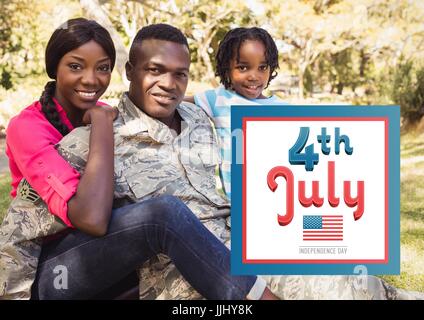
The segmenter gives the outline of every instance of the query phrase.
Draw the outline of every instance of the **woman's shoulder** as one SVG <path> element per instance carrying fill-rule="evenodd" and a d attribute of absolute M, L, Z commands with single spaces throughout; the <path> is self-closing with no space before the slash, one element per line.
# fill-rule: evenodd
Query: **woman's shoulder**
<path fill-rule="evenodd" d="M 25 132 L 30 132 L 35 133 L 33 132 L 49 123 L 44 116 L 41 111 L 41 105 L 39 101 L 35 101 L 30 105 L 21 110 L 18 114 L 11 118 L 8 124 L 6 131 L 6 140 L 9 134 L 13 134 L 17 131 L 24 131 L 20 129 L 25 129 Z"/>
<path fill-rule="evenodd" d="M 9 126 L 13 124 L 20 123 L 21 121 L 25 121 L 34 120 L 34 118 L 42 117 L 41 109 L 41 105 L 39 101 L 34 101 L 33 103 L 26 107 L 21 110 L 18 114 L 11 118 L 9 122 Z"/>

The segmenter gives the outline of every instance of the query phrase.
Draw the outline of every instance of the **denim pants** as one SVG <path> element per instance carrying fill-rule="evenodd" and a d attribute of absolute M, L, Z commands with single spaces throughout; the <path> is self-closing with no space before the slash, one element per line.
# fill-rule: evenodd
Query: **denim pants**
<path fill-rule="evenodd" d="M 94 237 L 77 230 L 73 230 L 63 237 L 43 245 L 36 278 L 32 288 L 32 299 L 90 299 L 119 281 L 142 265 L 146 261 L 160 252 L 169 256 L 180 272 L 195 289 L 206 299 L 233 300 L 245 299 L 256 280 L 256 276 L 231 276 L 230 271 L 230 252 L 199 220 L 183 202 L 173 196 L 163 196 L 113 210 L 107 233 L 101 237 Z"/>

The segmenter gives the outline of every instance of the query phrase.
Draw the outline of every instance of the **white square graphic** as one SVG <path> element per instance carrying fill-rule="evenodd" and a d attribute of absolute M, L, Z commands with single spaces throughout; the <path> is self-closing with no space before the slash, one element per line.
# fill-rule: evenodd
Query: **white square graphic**
<path fill-rule="evenodd" d="M 278 119 L 250 120 L 245 122 L 245 169 L 243 179 L 245 186 L 245 203 L 243 217 L 245 226 L 243 232 L 243 259 L 247 262 L 326 262 L 381 262 L 387 259 L 387 187 L 388 183 L 386 122 L 382 120 L 309 120 Z M 303 235 L 303 219 L 304 215 L 338 215 L 343 217 L 343 239 L 338 241 L 320 240 L 305 241 Z M 286 211 L 286 181 L 282 176 L 276 179 L 278 186 L 274 193 L 267 184 L 267 176 L 270 170 L 277 166 L 284 166 L 290 169 L 294 177 L 294 217 L 288 225 L 282 226 L 277 222 L 277 214 L 283 215 Z M 319 162 L 314 167 L 313 171 L 306 171 L 305 165 L 294 165 L 289 163 L 289 150 L 296 142 L 301 127 L 309 127 L 309 136 L 306 145 L 314 144 L 314 152 L 319 154 Z M 353 197 L 357 197 L 357 181 L 364 181 L 364 211 L 362 216 L 355 221 L 353 212 L 358 208 L 347 206 L 344 199 L 343 181 L 350 181 L 351 193 Z M 322 207 L 303 207 L 298 200 L 298 183 L 305 180 L 306 196 L 312 195 L 312 180 L 319 181 L 319 196 L 325 199 Z M 330 161 L 334 162 L 335 174 L 335 194 L 340 200 L 337 207 L 330 206 L 328 199 L 328 165 Z M 352 155 L 346 154 L 344 142 L 340 144 L 340 153 L 335 155 L 335 128 L 340 128 L 340 135 L 348 136 L 350 145 L 353 149 Z M 332 137 L 326 145 L 331 148 L 329 155 L 323 154 L 316 136 L 321 135 L 321 128 L 326 128 L 326 134 Z"/>

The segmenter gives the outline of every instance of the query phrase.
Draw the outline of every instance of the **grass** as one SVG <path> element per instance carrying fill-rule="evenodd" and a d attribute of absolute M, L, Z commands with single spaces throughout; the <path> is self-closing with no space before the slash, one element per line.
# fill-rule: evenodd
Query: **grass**
<path fill-rule="evenodd" d="M 409 133 L 401 136 L 401 274 L 398 276 L 384 276 L 383 278 L 395 286 L 406 289 L 424 292 L 424 200 L 424 168 L 424 134 Z"/>
<path fill-rule="evenodd" d="M 398 276 L 381 276 L 388 282 L 396 287 L 411 290 L 424 292 L 424 178 L 424 134 L 409 133 L 401 136 L 401 274 Z M 7 173 L 0 176 L 0 221 L 2 220 L 9 204 L 10 179 Z"/>
<path fill-rule="evenodd" d="M 0 222 L 2 221 L 5 215 L 11 199 L 9 195 L 11 189 L 10 184 L 10 178 L 9 174 L 0 174 Z"/>

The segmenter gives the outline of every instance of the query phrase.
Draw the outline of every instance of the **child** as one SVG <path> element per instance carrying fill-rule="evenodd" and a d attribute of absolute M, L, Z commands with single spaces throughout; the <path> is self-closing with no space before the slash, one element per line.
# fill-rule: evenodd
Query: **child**
<path fill-rule="evenodd" d="M 215 89 L 196 94 L 193 98 L 187 96 L 186 101 L 193 102 L 205 111 L 214 123 L 220 144 L 222 161 L 220 168 L 220 173 L 226 195 L 231 200 L 231 132 L 230 109 L 231 105 L 279 105 L 286 104 L 275 96 L 265 97 L 263 91 L 277 74 L 275 70 L 278 68 L 278 50 L 272 38 L 266 30 L 256 27 L 250 28 L 237 28 L 229 31 L 220 43 L 216 57 L 216 75 L 220 77 L 221 86 Z"/>

